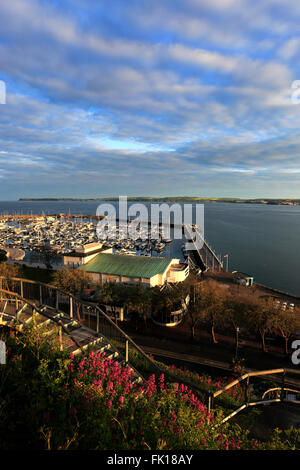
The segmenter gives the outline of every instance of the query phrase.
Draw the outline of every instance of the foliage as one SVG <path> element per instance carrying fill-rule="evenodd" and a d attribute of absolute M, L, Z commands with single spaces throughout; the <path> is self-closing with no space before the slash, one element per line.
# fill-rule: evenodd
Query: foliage
<path fill-rule="evenodd" d="M 300 450 L 300 429 L 292 427 L 286 430 L 282 430 L 276 429 L 274 432 L 270 443 L 268 443 L 268 448 L 272 450 L 278 450 L 276 449 L 287 450 Z"/>
<path fill-rule="evenodd" d="M 271 442 L 262 444 L 250 438 L 247 431 L 236 424 L 228 423 L 220 425 L 225 412 L 220 408 L 212 414 L 208 413 L 206 406 L 196 397 L 191 389 L 183 384 L 166 382 L 163 372 L 160 376 L 150 375 L 146 383 L 137 383 L 130 367 L 115 362 L 103 353 L 91 352 L 83 358 L 60 351 L 58 346 L 51 338 L 42 336 L 37 329 L 33 328 L 20 333 L 6 333 L 5 338 L 8 350 L 7 365 L 0 368 L 0 449 L 35 449 L 126 450 L 143 449 L 147 450 L 224 449 L 299 449 L 299 430 L 294 429 L 284 432 L 276 432 Z M 171 366 L 172 371 L 207 387 L 223 387 L 222 379 L 214 383 L 207 377 L 202 377 L 188 371 L 183 371 Z M 230 398 L 240 401 L 238 388 L 237 395 Z"/>
<path fill-rule="evenodd" d="M 150 376 L 147 383 L 135 383 L 132 371 L 128 366 L 114 362 L 102 353 L 91 352 L 87 357 L 81 358 L 66 355 L 48 341 L 37 337 L 38 331 L 33 329 L 22 334 L 12 335 L 7 338 L 8 360 L 0 375 L 1 398 L 0 407 L 1 418 L 0 423 L 1 449 L 23 449 L 42 448 L 55 449 L 94 449 L 98 450 L 111 449 L 228 449 L 251 448 L 257 446 L 239 427 L 226 425 L 218 428 L 221 417 L 219 413 L 212 415 L 208 413 L 205 405 L 184 385 L 166 383 L 162 373 L 160 377 Z"/>
<path fill-rule="evenodd" d="M 19 277 L 48 284 L 51 284 L 53 281 L 53 271 L 51 270 L 40 268 L 30 267 L 23 265 L 22 267 L 21 265 L 20 273 Z"/>
<path fill-rule="evenodd" d="M 299 309 L 293 312 L 288 312 L 278 309 L 274 315 L 272 319 L 274 328 L 278 330 L 284 339 L 284 353 L 288 355 L 288 342 L 292 334 L 299 325 Z"/>
<path fill-rule="evenodd" d="M 2 287 L 3 289 L 10 290 L 10 286 L 12 282 L 11 279 L 15 277 L 19 277 L 20 271 L 20 269 L 18 265 L 7 264 L 6 262 L 0 262 L 0 277 L 3 277 L 2 283 Z"/>
<path fill-rule="evenodd" d="M 194 330 L 197 323 L 201 323 L 209 328 L 210 330 L 213 343 L 217 343 L 215 335 L 215 328 L 224 324 L 225 318 L 224 311 L 225 313 L 225 306 L 228 294 L 226 290 L 213 280 L 209 280 L 205 282 L 196 282 L 191 286 L 190 297 L 190 302 L 188 306 L 188 314 L 190 319 L 191 325 L 192 338 L 194 338 Z"/>
<path fill-rule="evenodd" d="M 150 355 L 151 358 L 158 367 L 162 370 L 168 372 L 197 386 L 204 392 L 213 392 L 219 390 L 234 379 L 231 377 L 223 378 L 219 378 L 216 380 L 212 379 L 210 376 L 193 372 L 185 368 L 178 367 L 174 365 L 168 365 L 162 362 L 156 360 Z M 232 409 L 242 405 L 243 393 L 242 389 L 239 385 L 223 393 L 218 400 L 218 404 L 227 409 Z M 145 376 L 147 376 L 152 373 L 154 369 L 145 359 L 140 352 L 134 349 L 129 349 L 129 360 L 131 364 Z M 119 342 L 114 340 L 113 343 L 116 348 L 123 354 L 125 353 L 125 347 Z M 205 401 L 207 394 L 203 392 L 203 395 L 200 390 L 197 393 Z"/>
<path fill-rule="evenodd" d="M 89 283 L 89 279 L 87 274 L 83 271 L 70 268 L 65 269 L 56 271 L 53 276 L 53 284 L 57 287 L 64 291 L 75 295 L 81 292 Z"/>

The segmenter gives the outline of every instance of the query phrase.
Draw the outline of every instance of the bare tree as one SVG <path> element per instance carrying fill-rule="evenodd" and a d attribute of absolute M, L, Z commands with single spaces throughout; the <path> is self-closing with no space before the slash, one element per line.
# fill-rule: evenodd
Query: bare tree
<path fill-rule="evenodd" d="M 278 331 L 284 340 L 284 354 L 288 354 L 288 342 L 293 332 L 297 329 L 297 324 L 299 327 L 299 321 L 300 309 L 293 311 L 294 312 L 279 309 L 274 317 L 273 321 L 274 329 Z"/>
<path fill-rule="evenodd" d="M 248 323 L 251 328 L 259 334 L 261 342 L 262 351 L 266 353 L 265 337 L 268 332 L 272 331 L 272 329 L 277 312 L 273 299 L 267 299 L 253 298 L 251 302 L 249 299 L 249 314 Z"/>
<path fill-rule="evenodd" d="M 224 309 L 225 311 L 225 301 L 227 298 L 228 294 L 226 289 L 214 280 L 209 280 L 200 282 L 199 281 L 192 283 L 190 290 L 190 301 L 187 309 L 190 321 L 192 339 L 195 337 L 195 328 L 198 322 L 208 326 L 210 330 L 212 342 L 217 343 L 215 332 L 216 327 L 224 323 L 225 321 Z"/>

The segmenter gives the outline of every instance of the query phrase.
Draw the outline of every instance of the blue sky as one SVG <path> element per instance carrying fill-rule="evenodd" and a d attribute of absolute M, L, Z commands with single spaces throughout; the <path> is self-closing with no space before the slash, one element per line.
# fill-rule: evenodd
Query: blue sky
<path fill-rule="evenodd" d="M 11 0 L 0 3 L 0 79 L 6 83 L 6 104 L 0 104 L 0 199 L 16 199 L 20 197 L 93 197 L 126 195 L 131 196 L 156 196 L 173 195 L 229 197 L 300 197 L 300 104 L 292 102 L 292 82 L 300 79 L 299 61 L 300 55 L 300 4 L 298 0 L 124 0 Z"/>

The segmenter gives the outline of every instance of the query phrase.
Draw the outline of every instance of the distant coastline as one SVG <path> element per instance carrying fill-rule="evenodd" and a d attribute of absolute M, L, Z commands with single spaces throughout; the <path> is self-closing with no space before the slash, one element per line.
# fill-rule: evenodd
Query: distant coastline
<path fill-rule="evenodd" d="M 160 202 L 220 202 L 235 203 L 246 204 L 244 203 L 253 204 L 282 205 L 300 205 L 300 199 L 271 199 L 265 198 L 251 199 L 229 198 L 219 198 L 197 197 L 178 196 L 176 197 L 146 197 L 141 196 L 139 197 L 127 197 L 128 201 L 137 201 Z M 21 202 L 30 201 L 55 201 L 53 202 L 64 201 L 84 202 L 91 201 L 117 201 L 120 199 L 117 197 L 102 197 L 100 198 L 20 198 L 17 200 Z"/>

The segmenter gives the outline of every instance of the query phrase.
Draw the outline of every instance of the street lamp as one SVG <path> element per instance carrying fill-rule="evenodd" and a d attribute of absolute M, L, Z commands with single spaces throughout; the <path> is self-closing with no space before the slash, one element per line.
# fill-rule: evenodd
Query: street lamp
<path fill-rule="evenodd" d="M 240 330 L 238 326 L 236 328 L 236 351 L 235 356 L 237 359 L 238 350 L 238 346 L 239 332 Z"/>
<path fill-rule="evenodd" d="M 227 262 L 226 265 L 226 270 L 228 273 L 229 263 L 229 254 L 225 254 L 224 257 L 224 259 L 225 257 Z"/>

